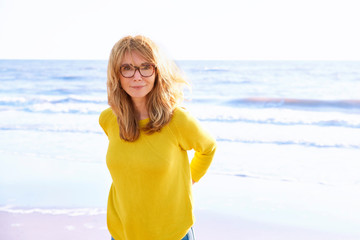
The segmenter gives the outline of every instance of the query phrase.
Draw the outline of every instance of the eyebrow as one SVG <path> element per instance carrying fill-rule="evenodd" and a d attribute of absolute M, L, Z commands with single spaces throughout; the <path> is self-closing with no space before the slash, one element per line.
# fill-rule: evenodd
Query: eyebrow
<path fill-rule="evenodd" d="M 140 66 L 145 65 L 153 65 L 153 64 L 148 62 L 144 62 L 140 64 Z M 120 66 L 129 65 L 134 66 L 136 66 L 130 63 L 125 63 Z"/>

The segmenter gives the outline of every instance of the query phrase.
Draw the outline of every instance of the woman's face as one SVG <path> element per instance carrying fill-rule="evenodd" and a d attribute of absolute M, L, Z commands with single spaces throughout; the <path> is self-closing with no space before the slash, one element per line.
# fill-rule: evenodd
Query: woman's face
<path fill-rule="evenodd" d="M 130 72 L 134 66 L 136 70 L 134 76 L 130 77 L 125 77 L 120 73 L 120 80 L 121 86 L 132 99 L 132 100 L 137 102 L 146 100 L 146 95 L 153 89 L 155 80 L 155 69 L 151 76 L 148 76 L 142 73 L 148 77 L 145 77 L 140 74 L 140 70 L 135 67 L 141 67 L 146 74 L 146 68 L 152 68 L 151 63 L 147 62 L 138 52 L 134 51 L 129 53 L 125 53 L 124 57 L 121 63 L 123 73 L 127 71 Z"/>

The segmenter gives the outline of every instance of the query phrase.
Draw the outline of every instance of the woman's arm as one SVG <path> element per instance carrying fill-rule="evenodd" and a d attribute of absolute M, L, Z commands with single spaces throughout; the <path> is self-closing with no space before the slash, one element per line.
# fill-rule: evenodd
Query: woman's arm
<path fill-rule="evenodd" d="M 201 177 L 205 174 L 209 167 L 211 163 L 215 153 L 216 149 L 216 142 L 214 138 L 203 128 L 200 122 L 183 109 L 178 109 L 176 119 L 177 117 L 177 125 L 179 136 L 180 134 L 179 141 L 180 147 L 185 150 L 189 150 L 194 149 L 195 153 L 193 158 L 190 164 L 191 172 L 193 183 L 199 181 Z"/>

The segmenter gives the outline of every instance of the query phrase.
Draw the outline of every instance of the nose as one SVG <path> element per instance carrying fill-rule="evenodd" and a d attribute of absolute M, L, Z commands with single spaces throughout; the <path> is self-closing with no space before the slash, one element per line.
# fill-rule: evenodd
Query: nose
<path fill-rule="evenodd" d="M 136 69 L 134 75 L 133 79 L 136 80 L 141 80 L 142 78 L 141 73 L 140 75 L 140 70 L 138 69 Z"/>

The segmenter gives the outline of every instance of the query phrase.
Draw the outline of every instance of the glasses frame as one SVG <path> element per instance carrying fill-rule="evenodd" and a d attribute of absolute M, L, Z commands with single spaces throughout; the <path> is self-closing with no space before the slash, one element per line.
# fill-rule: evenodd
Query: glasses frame
<path fill-rule="evenodd" d="M 151 75 L 147 76 L 145 76 L 141 73 L 140 69 L 141 67 L 130 65 L 132 64 L 124 64 L 120 66 L 120 74 L 125 78 L 130 78 L 134 77 L 134 76 L 137 70 L 141 76 L 144 77 L 150 77 L 155 73 L 156 67 L 154 64 L 147 64 L 145 65 L 149 65 L 153 67 L 153 71 L 152 71 Z M 127 65 L 132 66 L 135 70 L 132 76 L 127 76 L 129 77 L 124 76 L 121 69 L 124 65 L 125 66 Z"/>

